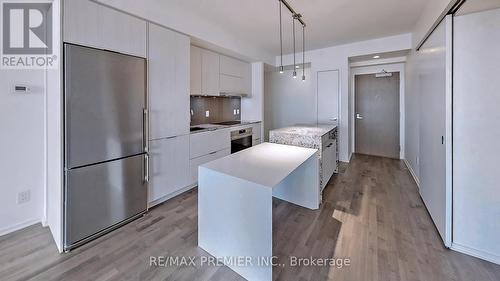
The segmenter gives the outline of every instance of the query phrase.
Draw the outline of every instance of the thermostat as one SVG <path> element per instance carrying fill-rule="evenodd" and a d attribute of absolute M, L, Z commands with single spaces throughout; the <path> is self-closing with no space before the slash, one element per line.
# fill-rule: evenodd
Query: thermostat
<path fill-rule="evenodd" d="M 14 85 L 13 89 L 14 91 L 14 93 L 20 93 L 20 94 L 24 93 L 28 93 L 30 92 L 30 88 L 28 86 L 24 85 Z"/>

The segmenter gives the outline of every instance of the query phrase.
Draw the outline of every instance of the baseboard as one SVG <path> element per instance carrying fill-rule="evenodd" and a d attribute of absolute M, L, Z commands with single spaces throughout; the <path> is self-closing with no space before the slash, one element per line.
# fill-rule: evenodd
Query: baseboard
<path fill-rule="evenodd" d="M 406 159 L 403 159 L 404 162 L 406 166 L 413 178 L 417 186 L 420 188 L 420 182 L 417 176 L 416 175 L 416 174 L 409 163 Z"/>
<path fill-rule="evenodd" d="M 2 236 L 16 231 L 27 227 L 41 222 L 41 220 L 39 219 L 31 219 L 17 224 L 15 224 L 6 228 L 0 229 L 0 236 Z"/>
<path fill-rule="evenodd" d="M 148 208 L 151 208 L 164 202 L 181 194 L 192 189 L 198 185 L 196 184 L 194 184 L 181 189 L 177 191 L 160 198 L 148 203 Z"/>
<path fill-rule="evenodd" d="M 498 255 L 483 251 L 475 249 L 455 243 L 452 243 L 451 248 L 452 250 L 465 254 L 481 259 L 500 265 L 500 256 Z"/>

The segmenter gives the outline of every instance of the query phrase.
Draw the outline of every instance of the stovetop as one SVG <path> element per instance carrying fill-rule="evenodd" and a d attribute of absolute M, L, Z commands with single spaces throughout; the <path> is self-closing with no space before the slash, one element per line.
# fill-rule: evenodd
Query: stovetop
<path fill-rule="evenodd" d="M 233 125 L 242 124 L 242 122 L 240 121 L 224 121 L 226 122 L 222 122 L 214 123 L 217 125 Z"/>

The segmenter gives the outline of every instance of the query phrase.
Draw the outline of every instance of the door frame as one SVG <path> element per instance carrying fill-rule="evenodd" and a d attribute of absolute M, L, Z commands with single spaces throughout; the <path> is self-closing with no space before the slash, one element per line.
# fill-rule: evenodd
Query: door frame
<path fill-rule="evenodd" d="M 380 73 L 383 69 L 389 72 L 399 72 L 400 76 L 399 103 L 400 118 L 399 123 L 400 123 L 399 130 L 400 139 L 399 143 L 400 147 L 399 159 L 405 159 L 405 63 L 394 63 L 392 64 L 384 64 L 371 66 L 355 67 L 351 67 L 351 89 L 350 98 L 351 102 L 350 111 L 351 111 L 350 118 L 351 144 L 350 142 L 351 150 L 350 148 L 351 154 L 355 152 L 356 129 L 355 114 L 356 103 L 355 94 L 356 93 L 355 76 L 360 75 Z"/>

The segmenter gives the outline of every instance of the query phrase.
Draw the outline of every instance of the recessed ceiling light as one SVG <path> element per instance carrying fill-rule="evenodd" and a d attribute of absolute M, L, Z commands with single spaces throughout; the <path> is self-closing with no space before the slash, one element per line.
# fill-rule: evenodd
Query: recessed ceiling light
<path fill-rule="evenodd" d="M 377 59 L 381 57 L 378 55 L 376 55 L 372 58 Z"/>

